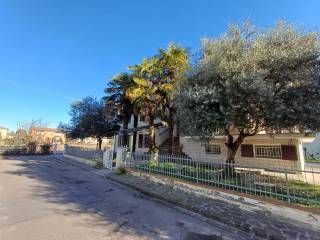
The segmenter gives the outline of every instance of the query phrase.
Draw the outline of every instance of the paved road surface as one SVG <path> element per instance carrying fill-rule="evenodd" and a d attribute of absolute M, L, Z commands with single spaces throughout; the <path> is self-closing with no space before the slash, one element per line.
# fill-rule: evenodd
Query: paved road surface
<path fill-rule="evenodd" d="M 149 199 L 138 193 L 96 175 L 83 165 L 67 159 L 44 156 L 39 157 L 1 157 L 0 162 L 0 240 L 58 240 L 62 239 L 73 240 L 128 239 L 132 240 L 137 239 L 220 239 L 221 234 L 226 239 L 246 239 L 231 234 L 227 229 L 216 224 L 209 224 L 187 214 Z"/>

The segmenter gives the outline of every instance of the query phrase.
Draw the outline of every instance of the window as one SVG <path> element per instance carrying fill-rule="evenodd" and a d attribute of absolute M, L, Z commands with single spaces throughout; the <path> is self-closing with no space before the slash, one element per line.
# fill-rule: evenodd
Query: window
<path fill-rule="evenodd" d="M 123 146 L 123 135 L 119 135 L 118 138 L 118 146 Z"/>
<path fill-rule="evenodd" d="M 143 134 L 139 134 L 138 144 L 138 148 L 143 148 Z"/>
<path fill-rule="evenodd" d="M 144 135 L 144 147 L 146 148 L 150 147 L 151 141 L 150 140 L 150 136 L 145 134 Z"/>
<path fill-rule="evenodd" d="M 219 145 L 207 144 L 205 147 L 205 151 L 207 154 L 211 154 L 220 155 L 221 153 L 221 145 Z"/>
<path fill-rule="evenodd" d="M 118 135 L 118 146 L 126 146 L 130 145 L 129 142 L 129 136 L 126 136 L 126 139 L 124 135 Z"/>
<path fill-rule="evenodd" d="M 215 128 L 213 132 L 213 134 L 219 135 L 220 133 L 220 129 L 219 128 Z"/>
<path fill-rule="evenodd" d="M 253 158 L 254 157 L 254 153 L 253 146 L 252 144 L 241 144 L 241 157 Z"/>
<path fill-rule="evenodd" d="M 138 148 L 146 148 L 150 147 L 150 138 L 148 134 L 139 134 L 138 144 Z"/>
<path fill-rule="evenodd" d="M 255 145 L 255 157 L 268 158 L 281 159 L 282 157 L 281 150 L 281 146 L 279 145 Z"/>

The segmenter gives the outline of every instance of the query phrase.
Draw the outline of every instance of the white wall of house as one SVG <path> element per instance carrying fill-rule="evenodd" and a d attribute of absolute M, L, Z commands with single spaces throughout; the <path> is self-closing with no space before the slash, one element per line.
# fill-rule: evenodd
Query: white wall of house
<path fill-rule="evenodd" d="M 254 156 L 253 158 L 245 157 L 241 157 L 241 149 L 239 148 L 235 158 L 236 163 L 244 165 L 260 167 L 265 168 L 278 168 L 282 169 L 303 170 L 304 168 L 304 158 L 302 142 L 297 139 L 281 139 L 267 138 L 263 139 L 251 138 L 250 137 L 245 140 L 243 144 L 252 144 L 254 148 L 257 145 L 261 146 L 265 145 L 267 146 L 292 145 L 296 145 L 298 161 L 284 160 L 280 158 L 262 158 Z M 180 142 L 183 147 L 183 152 L 190 156 L 194 160 L 211 162 L 224 163 L 227 157 L 227 149 L 224 138 L 218 138 L 210 142 L 210 144 L 215 145 L 220 145 L 221 149 L 221 154 L 216 154 L 206 153 L 205 144 L 201 143 L 197 138 L 187 137 L 180 137 Z"/>

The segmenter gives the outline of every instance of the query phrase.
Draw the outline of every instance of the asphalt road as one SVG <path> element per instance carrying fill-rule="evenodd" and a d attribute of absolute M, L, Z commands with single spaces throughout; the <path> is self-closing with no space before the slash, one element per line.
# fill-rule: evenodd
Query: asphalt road
<path fill-rule="evenodd" d="M 64 239 L 73 240 L 128 239 L 132 240 L 137 239 L 219 239 L 221 235 L 225 239 L 245 239 L 239 236 L 234 235 L 217 224 L 207 223 L 198 218 L 148 198 L 143 195 L 111 181 L 98 176 L 85 166 L 71 160 L 60 158 L 43 156 L 35 157 L 1 157 L 0 162 L 0 240 L 55 240 Z"/>

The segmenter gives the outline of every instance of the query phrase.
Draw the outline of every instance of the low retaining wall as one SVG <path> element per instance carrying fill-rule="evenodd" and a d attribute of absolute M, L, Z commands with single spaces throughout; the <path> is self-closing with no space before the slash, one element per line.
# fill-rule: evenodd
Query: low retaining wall
<path fill-rule="evenodd" d="M 71 155 L 65 153 L 62 155 L 66 158 L 67 158 L 81 162 L 94 167 L 95 165 L 96 167 L 96 162 L 92 160 L 90 160 L 83 158 Z"/>
<path fill-rule="evenodd" d="M 65 145 L 64 152 L 65 154 L 69 155 L 86 159 L 91 160 L 95 158 L 103 159 L 103 151 L 101 150 L 92 149 L 88 148 L 78 147 L 73 146 Z"/>
<path fill-rule="evenodd" d="M 17 154 L 19 155 L 23 154 L 27 154 L 28 150 L 27 146 L 25 145 L 0 145 L 0 155 L 13 155 Z"/>

